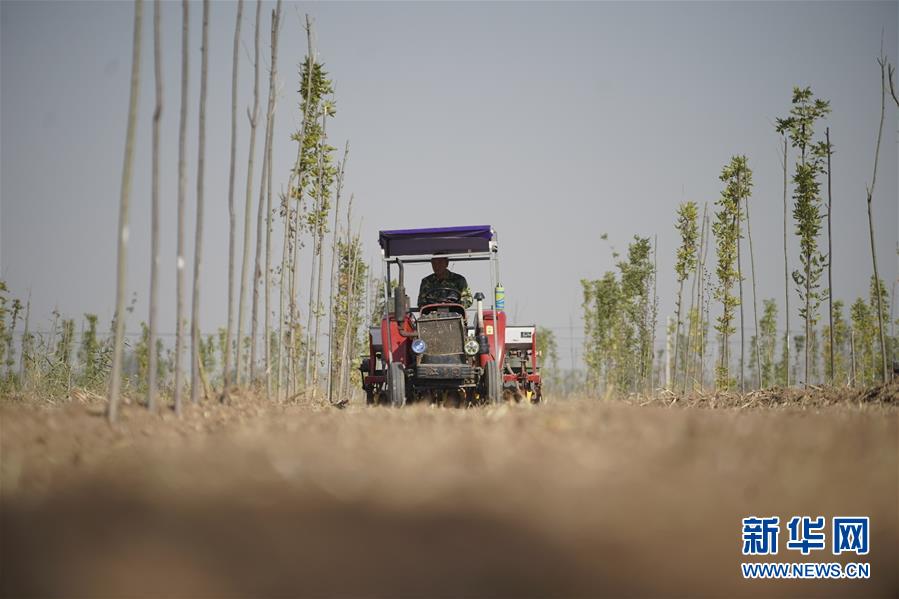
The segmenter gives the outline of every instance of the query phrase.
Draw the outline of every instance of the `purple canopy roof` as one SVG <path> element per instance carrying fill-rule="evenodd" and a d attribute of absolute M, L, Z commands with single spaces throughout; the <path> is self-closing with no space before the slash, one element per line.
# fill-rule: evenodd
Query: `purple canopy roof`
<path fill-rule="evenodd" d="M 487 225 L 466 226 L 380 231 L 379 240 L 380 245 L 384 252 L 385 257 L 422 255 L 442 253 L 452 253 L 485 252 L 489 251 L 489 244 L 493 236 L 491 227 Z"/>

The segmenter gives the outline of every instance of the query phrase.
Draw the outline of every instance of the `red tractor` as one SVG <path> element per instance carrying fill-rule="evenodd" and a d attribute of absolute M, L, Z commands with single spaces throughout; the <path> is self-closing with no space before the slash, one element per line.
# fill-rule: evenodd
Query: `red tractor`
<path fill-rule="evenodd" d="M 507 343 L 507 330 L 502 287 L 498 285 L 498 250 L 495 233 L 491 227 L 486 225 L 439 228 L 381 231 L 379 237 L 386 272 L 384 298 L 385 311 L 380 326 L 370 327 L 369 356 L 359 364 L 368 405 L 386 404 L 400 407 L 408 402 L 421 401 L 459 406 L 483 403 L 498 403 L 509 397 L 520 399 L 525 395 L 532 401 L 540 400 L 540 384 L 534 327 L 509 327 L 514 339 L 512 344 Z M 410 306 L 405 287 L 404 265 L 429 262 L 434 257 L 445 257 L 456 262 L 480 261 L 488 262 L 495 301 L 488 309 L 484 305 L 484 293 L 474 294 L 475 304 L 471 312 L 467 312 L 458 289 L 448 288 L 438 290 L 442 295 L 437 301 L 421 306 Z M 392 281 L 394 266 L 397 274 L 397 284 Z"/>

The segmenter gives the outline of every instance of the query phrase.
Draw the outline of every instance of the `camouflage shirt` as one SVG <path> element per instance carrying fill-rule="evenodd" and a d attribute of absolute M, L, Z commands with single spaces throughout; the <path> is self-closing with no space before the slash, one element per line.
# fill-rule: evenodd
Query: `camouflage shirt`
<path fill-rule="evenodd" d="M 429 275 L 422 280 L 418 297 L 418 306 L 422 306 L 434 303 L 441 303 L 444 299 L 444 293 L 439 291 L 442 288 L 451 288 L 457 290 L 461 297 L 460 303 L 466 308 L 470 307 L 472 300 L 472 295 L 464 276 L 448 271 L 443 280 L 438 279 L 436 274 Z"/>

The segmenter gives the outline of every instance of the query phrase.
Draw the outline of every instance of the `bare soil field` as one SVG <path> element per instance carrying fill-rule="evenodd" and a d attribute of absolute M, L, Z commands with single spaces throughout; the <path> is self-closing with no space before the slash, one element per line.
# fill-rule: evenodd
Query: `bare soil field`
<path fill-rule="evenodd" d="M 0 402 L 0 594 L 6 597 L 93 597 L 382 596 L 386 597 L 801 596 L 898 596 L 899 586 L 899 386 L 870 393 L 778 391 L 756 395 L 556 400 L 539 406 L 519 405 L 469 409 L 329 407 L 321 404 L 273 405 L 251 397 L 236 397 L 228 407 L 208 402 L 188 409 L 181 420 L 126 404 L 115 429 L 105 423 L 102 403 L 78 400 L 59 407 L 7 398 Z M 742 517 L 761 516 L 871 516 L 870 580 L 774 581 L 744 580 L 740 574 Z M 823 555 L 780 554 L 766 561 L 846 561 L 827 552 Z"/>

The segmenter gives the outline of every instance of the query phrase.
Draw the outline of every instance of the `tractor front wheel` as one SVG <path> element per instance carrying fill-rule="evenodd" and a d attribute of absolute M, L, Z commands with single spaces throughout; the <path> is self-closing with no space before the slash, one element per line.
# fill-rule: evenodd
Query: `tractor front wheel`
<path fill-rule="evenodd" d="M 392 362 L 389 367 L 387 379 L 388 395 L 392 406 L 397 407 L 402 407 L 406 404 L 405 374 L 403 365 L 398 362 Z"/>

